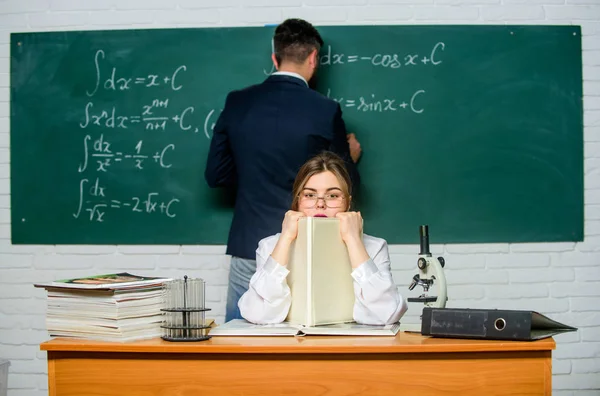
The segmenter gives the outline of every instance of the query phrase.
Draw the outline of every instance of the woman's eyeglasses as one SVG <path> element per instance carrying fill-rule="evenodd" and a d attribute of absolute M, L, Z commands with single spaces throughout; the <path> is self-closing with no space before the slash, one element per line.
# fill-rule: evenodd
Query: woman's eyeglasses
<path fill-rule="evenodd" d="M 319 196 L 314 192 L 309 191 L 305 191 L 299 194 L 302 205 L 308 208 L 312 208 L 316 206 L 319 200 L 322 199 L 328 208 L 338 208 L 342 206 L 345 198 L 341 193 L 337 192 L 332 192 L 328 193 L 323 196 Z"/>

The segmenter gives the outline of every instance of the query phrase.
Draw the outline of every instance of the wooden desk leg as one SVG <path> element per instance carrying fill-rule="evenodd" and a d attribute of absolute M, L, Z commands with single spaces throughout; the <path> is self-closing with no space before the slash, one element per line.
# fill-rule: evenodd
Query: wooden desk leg
<path fill-rule="evenodd" d="M 49 396 L 57 396 L 56 391 L 56 366 L 53 352 L 48 352 L 47 356 L 48 362 L 48 382 Z"/>
<path fill-rule="evenodd" d="M 545 387 L 545 395 L 551 395 L 552 393 L 552 355 L 551 351 L 548 351 L 546 355 L 545 363 L 545 378 L 546 382 Z"/>

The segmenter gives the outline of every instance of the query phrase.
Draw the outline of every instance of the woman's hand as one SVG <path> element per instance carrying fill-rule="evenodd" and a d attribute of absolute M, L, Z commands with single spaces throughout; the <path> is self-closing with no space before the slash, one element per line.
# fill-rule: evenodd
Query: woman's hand
<path fill-rule="evenodd" d="M 286 212 L 282 225 L 282 229 L 281 234 L 273 251 L 270 256 L 278 263 L 284 267 L 288 264 L 290 249 L 292 242 L 297 238 L 298 232 L 298 220 L 303 217 L 305 217 L 304 213 L 292 211 Z"/>
<path fill-rule="evenodd" d="M 305 217 L 304 213 L 290 210 L 286 212 L 282 225 L 282 229 L 280 238 L 287 242 L 292 242 L 297 238 L 298 230 L 298 220 L 303 217 Z"/>
<path fill-rule="evenodd" d="M 363 242 L 362 238 L 363 224 L 363 220 L 360 212 L 341 212 L 336 214 L 336 216 L 340 221 L 340 232 L 343 240 L 347 247 L 352 267 L 354 270 L 369 259 L 369 257 Z"/>
<path fill-rule="evenodd" d="M 360 212 L 340 212 L 335 215 L 340 221 L 340 231 L 343 241 L 347 244 L 354 241 L 362 240 L 363 220 Z"/>

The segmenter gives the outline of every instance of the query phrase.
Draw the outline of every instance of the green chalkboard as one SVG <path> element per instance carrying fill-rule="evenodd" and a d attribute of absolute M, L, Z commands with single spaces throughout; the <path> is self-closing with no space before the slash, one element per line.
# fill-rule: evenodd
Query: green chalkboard
<path fill-rule="evenodd" d="M 341 103 L 349 130 L 356 133 L 365 152 L 359 164 L 363 183 L 357 203 L 365 218 L 365 232 L 385 238 L 391 243 L 417 243 L 419 224 L 429 224 L 432 243 L 578 241 L 583 239 L 583 162 L 581 37 L 579 26 L 342 26 L 320 28 L 326 44 L 322 50 L 318 90 Z M 212 129 L 229 91 L 262 81 L 271 70 L 270 59 L 272 28 L 184 29 L 29 33 L 11 35 L 11 167 L 12 243 L 21 244 L 225 244 L 231 217 L 232 199 L 227 192 L 209 189 L 202 178 Z"/>

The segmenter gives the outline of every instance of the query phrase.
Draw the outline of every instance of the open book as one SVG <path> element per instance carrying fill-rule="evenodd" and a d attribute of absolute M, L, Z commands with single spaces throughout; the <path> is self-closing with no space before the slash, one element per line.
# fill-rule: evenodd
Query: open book
<path fill-rule="evenodd" d="M 311 327 L 291 324 L 287 322 L 276 324 L 259 325 L 248 322 L 242 319 L 235 319 L 221 325 L 211 328 L 209 336 L 293 336 L 316 335 L 336 335 L 359 336 L 395 336 L 398 332 L 400 327 L 399 323 L 388 325 L 366 325 L 353 322 L 318 326 Z"/>
<path fill-rule="evenodd" d="M 353 321 L 353 310 L 355 299 L 353 287 L 352 269 L 347 249 L 341 237 L 338 218 L 326 218 L 304 217 L 299 220 L 297 238 L 292 245 L 288 267 L 290 272 L 287 277 L 287 282 L 291 290 L 292 302 L 286 321 L 298 325 L 311 327 L 327 324 L 345 323 Z"/>
<path fill-rule="evenodd" d="M 135 275 L 128 273 L 116 273 L 114 274 L 108 274 L 77 278 L 59 280 L 49 283 L 34 284 L 35 287 L 52 288 L 63 288 L 85 290 L 113 290 L 133 288 L 144 287 L 159 286 L 163 283 L 172 279 L 169 278 L 153 277 L 147 277 Z"/>

